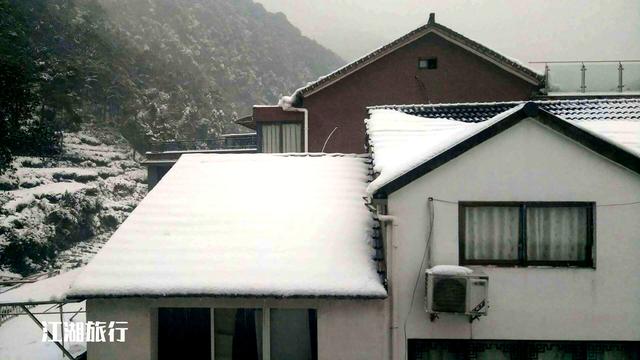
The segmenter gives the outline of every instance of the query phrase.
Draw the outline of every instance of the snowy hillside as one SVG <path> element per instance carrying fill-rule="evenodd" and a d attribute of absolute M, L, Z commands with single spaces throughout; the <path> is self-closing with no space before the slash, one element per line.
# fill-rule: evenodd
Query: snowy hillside
<path fill-rule="evenodd" d="M 31 157 L 17 157 L 13 163 L 15 168 L 0 177 L 0 269 L 5 273 L 29 274 L 46 270 L 75 267 L 85 263 L 95 253 L 146 194 L 146 171 L 139 163 L 139 155 L 135 156 L 133 151 L 122 138 L 113 131 L 87 127 L 76 133 L 67 133 L 64 137 L 64 154 L 58 159 L 42 159 Z"/>

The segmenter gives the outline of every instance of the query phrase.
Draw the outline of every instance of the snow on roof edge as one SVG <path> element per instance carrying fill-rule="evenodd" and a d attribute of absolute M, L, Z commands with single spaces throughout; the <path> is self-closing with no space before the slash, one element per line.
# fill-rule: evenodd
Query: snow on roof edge
<path fill-rule="evenodd" d="M 275 154 L 185 155 L 147 196 L 87 267 L 92 273 L 86 272 L 72 286 L 71 297 L 157 297 L 172 296 L 314 298 L 383 298 L 388 295 L 376 271 L 371 240 L 373 216 L 363 203 L 368 179 L 369 157 L 365 154 Z M 245 182 L 254 181 L 256 172 L 262 174 L 261 181 L 272 190 L 262 201 L 256 201 L 259 189 L 245 187 Z M 286 224 L 293 240 L 279 240 Z M 338 210 L 328 212 L 322 205 L 332 206 Z M 279 202 L 275 212 L 273 196 L 278 196 Z M 250 171 L 254 176 L 237 176 L 243 172 Z M 334 230 L 326 230 L 328 222 L 334 225 Z M 212 198 L 219 205 L 212 208 Z M 174 281 L 166 281 L 168 274 Z"/>
<path fill-rule="evenodd" d="M 78 268 L 51 277 L 22 285 L 14 289 L 9 290 L 0 294 L 0 305 L 15 304 L 41 303 L 56 302 L 62 302 L 67 299 L 71 289 L 72 284 L 76 278 L 83 270 L 83 268 Z"/>
<path fill-rule="evenodd" d="M 501 121 L 508 116 L 524 108 L 526 102 L 521 104 L 499 114 L 488 120 L 478 123 L 460 123 L 460 127 L 466 126 L 471 129 L 463 136 L 448 144 L 444 147 L 437 149 L 433 152 L 424 155 L 411 160 L 401 169 L 383 175 L 385 169 L 381 169 L 380 174 L 367 186 L 367 193 L 371 196 L 383 187 L 403 176 L 421 164 L 430 160 L 451 148 L 473 136 L 494 124 Z M 408 117 L 418 118 L 423 120 L 428 118 L 407 114 L 397 110 L 383 109 L 374 109 L 370 116 L 365 122 L 370 121 L 375 111 L 391 111 L 396 112 Z M 375 144 L 371 144 L 372 140 L 370 138 L 370 145 L 372 149 L 374 163 L 375 165 Z M 442 119 L 434 119 L 435 120 L 444 120 Z M 367 131 L 369 126 L 367 123 Z M 455 120 L 449 120 L 456 122 Z"/>

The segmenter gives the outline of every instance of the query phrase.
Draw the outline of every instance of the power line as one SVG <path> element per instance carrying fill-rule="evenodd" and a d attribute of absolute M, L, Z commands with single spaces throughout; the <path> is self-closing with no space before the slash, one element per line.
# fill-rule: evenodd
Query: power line
<path fill-rule="evenodd" d="M 636 205 L 640 204 L 640 201 L 633 201 L 631 202 L 618 203 L 598 204 L 596 202 L 596 207 L 608 207 L 623 206 L 627 206 Z M 433 198 L 433 202 L 434 201 L 448 204 L 457 205 L 461 202 L 457 201 L 447 200 L 443 199 Z"/>

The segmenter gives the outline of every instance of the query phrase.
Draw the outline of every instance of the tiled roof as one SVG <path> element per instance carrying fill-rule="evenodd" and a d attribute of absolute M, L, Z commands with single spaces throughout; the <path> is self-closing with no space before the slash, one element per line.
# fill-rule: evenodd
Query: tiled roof
<path fill-rule="evenodd" d="M 498 53 L 475 41 L 470 39 L 455 31 L 449 28 L 430 20 L 430 22 L 381 47 L 342 67 L 327 75 L 323 76 L 318 79 L 295 91 L 292 97 L 304 96 L 309 93 L 353 72 L 400 47 L 409 43 L 432 31 L 442 34 L 450 38 L 499 63 L 509 67 L 527 77 L 542 84 L 544 76 L 512 59 Z"/>
<path fill-rule="evenodd" d="M 320 154 L 254 154 L 250 155 L 190 154 L 183 156 L 144 199 L 79 275 L 72 286 L 71 295 L 76 297 L 190 295 L 220 296 L 335 297 L 382 298 L 387 294 L 378 275 L 372 246 L 374 222 L 373 216 L 363 202 L 369 178 L 369 159 L 362 155 Z M 257 178 L 261 186 L 254 186 Z"/>
<path fill-rule="evenodd" d="M 546 100 L 533 101 L 541 108 L 566 120 L 623 120 L 640 121 L 640 98 L 610 99 Z M 407 114 L 431 118 L 443 118 L 466 122 L 481 122 L 489 119 L 523 102 L 499 102 L 497 103 L 470 103 L 426 105 L 390 105 L 369 107 L 369 109 L 391 109 L 401 111 Z"/>
<path fill-rule="evenodd" d="M 384 197 L 473 147 L 521 121 L 530 118 L 619 164 L 640 174 L 640 99 L 595 100 L 565 100 L 526 102 L 426 105 L 379 106 L 369 108 L 369 118 L 365 120 L 369 147 L 373 161 L 373 170 L 377 177 L 369 184 L 368 191 L 374 196 Z"/>

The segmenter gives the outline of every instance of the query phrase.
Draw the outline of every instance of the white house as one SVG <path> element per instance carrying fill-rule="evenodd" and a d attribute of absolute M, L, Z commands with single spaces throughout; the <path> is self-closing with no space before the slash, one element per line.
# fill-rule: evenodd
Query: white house
<path fill-rule="evenodd" d="M 75 280 L 69 296 L 87 300 L 87 321 L 128 321 L 127 342 L 88 343 L 89 359 L 284 359 L 350 359 L 377 358 L 385 351 L 384 300 L 387 294 L 374 260 L 374 215 L 363 201 L 369 177 L 369 160 L 363 156 L 342 155 L 266 154 L 241 155 L 185 154 L 135 210 Z"/>
<path fill-rule="evenodd" d="M 544 110 L 551 102 L 507 104 L 508 110 L 483 120 L 476 117 L 506 104 L 396 106 L 372 109 L 366 125 L 377 178 L 367 188 L 377 205 L 385 225 L 390 303 L 393 359 L 638 359 L 640 335 L 640 191 L 640 124 L 637 120 L 639 100 L 614 101 L 610 108 L 607 100 L 552 102 L 569 109 L 566 118 L 583 117 L 579 120 L 565 120 Z M 425 270 L 437 265 L 462 265 L 488 275 L 488 313 L 478 318 L 454 313 L 429 314 L 425 310 Z M 450 289 L 440 289 L 449 293 L 427 295 L 436 300 L 438 296 L 458 296 Z"/>

